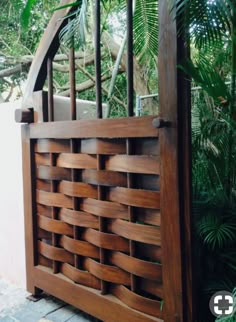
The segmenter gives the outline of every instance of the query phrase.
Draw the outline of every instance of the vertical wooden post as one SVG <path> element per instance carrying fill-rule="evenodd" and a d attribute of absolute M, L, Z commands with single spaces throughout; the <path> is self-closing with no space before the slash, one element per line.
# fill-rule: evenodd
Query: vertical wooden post
<path fill-rule="evenodd" d="M 161 178 L 161 232 L 163 256 L 162 260 L 163 268 L 164 308 L 163 309 L 164 321 L 182 322 L 192 321 L 191 310 L 191 300 L 192 296 L 191 285 L 191 263 L 188 262 L 189 267 L 187 267 L 186 255 L 190 255 L 190 232 L 189 228 L 190 222 L 190 199 L 191 195 L 190 182 L 190 169 L 191 165 L 189 156 L 190 143 L 188 138 L 190 137 L 190 103 L 188 98 L 183 99 L 183 95 L 189 95 L 189 85 L 187 88 L 182 74 L 178 71 L 177 66 L 181 54 L 186 56 L 187 52 L 184 48 L 184 39 L 177 36 L 177 21 L 170 13 L 167 0 L 159 0 L 159 53 L 158 60 L 160 117 L 166 121 L 170 122 L 170 126 L 161 128 L 160 132 Z M 186 284 L 186 279 L 189 279 Z"/>
<path fill-rule="evenodd" d="M 27 290 L 33 295 L 37 295 L 41 292 L 35 285 L 33 270 L 38 261 L 37 256 L 37 235 L 36 226 L 35 191 L 34 183 L 35 170 L 33 165 L 32 154 L 32 143 L 29 136 L 29 125 L 22 125 L 22 153 L 23 167 L 24 189 L 24 213 L 25 235 L 26 263 L 27 285 Z"/>

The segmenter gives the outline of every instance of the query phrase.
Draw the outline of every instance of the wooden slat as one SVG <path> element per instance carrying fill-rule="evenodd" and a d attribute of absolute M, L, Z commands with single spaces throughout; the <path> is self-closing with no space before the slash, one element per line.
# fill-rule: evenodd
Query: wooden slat
<path fill-rule="evenodd" d="M 125 141 L 122 139 L 115 139 L 111 140 L 107 139 L 97 139 L 93 138 L 95 139 L 82 139 L 81 142 L 81 153 L 94 154 L 104 154 L 109 155 L 120 154 L 124 154 L 126 151 L 125 145 Z"/>
<path fill-rule="evenodd" d="M 125 287 L 120 285 L 121 286 L 116 286 L 112 288 L 112 293 L 116 296 L 123 302 L 130 307 L 143 312 L 149 314 L 153 316 L 160 317 L 160 319 L 162 315 L 161 308 L 161 302 L 160 302 L 143 297 L 132 292 Z"/>
<path fill-rule="evenodd" d="M 110 231 L 118 235 L 131 240 L 142 242 L 148 244 L 156 245 L 161 246 L 160 230 L 159 228 L 151 226 L 128 222 L 118 219 L 114 219 L 111 223 L 109 227 Z"/>
<path fill-rule="evenodd" d="M 158 174 L 160 173 L 159 164 L 159 160 L 156 158 L 151 156 L 121 155 L 117 155 L 115 156 L 109 157 L 106 161 L 106 169 L 108 170 L 126 172 L 134 173 L 153 174 Z"/>
<path fill-rule="evenodd" d="M 59 219 L 67 223 L 75 226 L 92 228 L 97 229 L 98 229 L 99 226 L 98 219 L 97 217 L 91 214 L 85 212 L 73 210 L 65 208 L 62 208 L 59 212 Z"/>
<path fill-rule="evenodd" d="M 162 278 L 162 269 L 161 265 L 149 262 L 135 258 L 120 252 L 112 252 L 111 256 L 110 257 L 110 261 L 112 264 L 117 266 L 128 272 L 141 277 L 161 282 Z"/>
<path fill-rule="evenodd" d="M 37 206 L 37 214 L 45 216 L 51 218 L 51 208 L 47 206 L 43 205 L 42 205 L 38 203 Z"/>
<path fill-rule="evenodd" d="M 153 245 L 141 243 L 136 243 L 136 247 L 137 253 L 138 253 L 140 258 L 144 258 L 149 260 L 152 261 L 161 263 L 162 254 L 162 250 L 161 247 L 160 247 Z"/>
<path fill-rule="evenodd" d="M 113 234 L 105 233 L 92 229 L 87 229 L 83 235 L 83 239 L 91 243 L 92 244 L 105 249 L 121 251 L 128 252 L 128 241 L 121 237 Z"/>
<path fill-rule="evenodd" d="M 152 126 L 153 116 L 146 116 L 142 117 L 121 118 L 111 119 L 88 120 L 71 121 L 39 123 L 30 124 L 30 138 L 62 138 L 66 139 L 75 138 L 120 138 L 153 137 L 158 137 L 158 130 Z"/>
<path fill-rule="evenodd" d="M 84 183 L 80 182 L 76 182 L 64 181 L 64 180 L 60 182 L 58 187 L 58 191 L 66 195 L 74 197 L 95 198 L 97 197 L 97 187 Z"/>
<path fill-rule="evenodd" d="M 70 144 L 69 140 L 57 139 L 59 140 L 49 139 L 38 139 L 35 145 L 35 152 L 42 153 L 66 153 L 70 152 Z"/>
<path fill-rule="evenodd" d="M 43 180 L 37 179 L 36 182 L 36 188 L 37 190 L 41 190 L 50 192 L 51 190 L 51 185 L 50 181 Z"/>
<path fill-rule="evenodd" d="M 58 234 L 67 235 L 73 236 L 73 228 L 69 225 L 66 223 L 62 222 L 59 220 L 51 219 L 45 216 L 38 215 L 38 226 L 43 229 L 50 232 Z"/>
<path fill-rule="evenodd" d="M 152 225 L 159 226 L 161 225 L 161 218 L 160 211 L 151 209 L 139 208 L 136 211 L 136 217 L 138 222 L 141 222 Z"/>
<path fill-rule="evenodd" d="M 141 290 L 146 292 L 150 294 L 160 298 L 163 299 L 163 285 L 158 282 L 160 281 L 156 281 L 144 279 L 140 278 L 142 279 L 139 279 L 139 283 L 140 287 Z"/>
<path fill-rule="evenodd" d="M 84 265 L 85 269 L 98 278 L 104 281 L 109 282 L 115 283 L 117 284 L 130 285 L 130 274 L 125 272 L 120 269 L 116 267 L 99 263 L 87 257 L 84 261 Z"/>
<path fill-rule="evenodd" d="M 62 236 L 60 240 L 60 246 L 61 246 L 68 251 L 72 253 L 77 254 L 83 256 L 87 256 L 89 257 L 98 259 L 99 257 L 99 249 L 95 246 L 85 241 L 77 240 L 71 238 L 67 236 Z"/>
<path fill-rule="evenodd" d="M 63 263 L 61 267 L 61 269 L 62 273 L 76 283 L 90 287 L 96 289 L 100 289 L 100 280 L 91 274 L 91 273 L 80 270 L 66 263 Z"/>
<path fill-rule="evenodd" d="M 111 186 L 116 187 L 114 186 L 126 187 L 127 185 L 126 176 L 123 174 L 117 172 L 102 170 L 94 170 L 90 169 L 92 170 L 84 170 L 82 173 L 82 178 L 83 182 L 84 182 L 97 185 L 107 186 Z"/>
<path fill-rule="evenodd" d="M 159 142 L 158 138 L 154 137 L 156 138 L 144 138 L 146 139 L 140 138 L 135 138 L 133 141 L 133 148 L 134 154 L 139 155 L 147 155 L 158 156 L 160 155 L 159 150 Z"/>
<path fill-rule="evenodd" d="M 128 217 L 127 206 L 117 203 L 113 202 L 97 200 L 88 198 L 82 200 L 80 208 L 85 211 L 92 214 L 109 218 L 115 218 L 128 219 Z"/>
<path fill-rule="evenodd" d="M 72 208 L 72 200 L 71 198 L 60 193 L 47 192 L 43 191 L 37 190 L 36 194 L 36 198 L 37 202 L 44 205 L 49 206 L 59 207 Z"/>
<path fill-rule="evenodd" d="M 57 159 L 57 166 L 60 167 L 75 169 L 96 169 L 96 157 L 89 155 L 85 154 L 81 154 L 77 153 L 78 154 L 72 153 L 63 153 L 59 155 Z"/>
<path fill-rule="evenodd" d="M 115 188 L 110 188 L 109 191 L 109 197 L 108 195 L 109 200 L 128 205 L 138 207 L 150 208 L 154 208 L 159 209 L 160 207 L 160 193 L 151 191 L 134 189 L 133 189 L 117 187 Z"/>
<path fill-rule="evenodd" d="M 46 244 L 40 241 L 38 241 L 38 249 L 39 253 L 48 258 L 54 261 L 65 262 L 69 262 L 67 263 L 73 264 L 73 261 L 74 259 L 72 254 L 63 249 Z"/>
<path fill-rule="evenodd" d="M 40 179 L 49 180 L 69 180 L 70 178 L 70 173 L 69 169 L 59 168 L 60 167 L 46 166 L 39 166 L 36 170 L 36 177 Z"/>
<path fill-rule="evenodd" d="M 43 154 L 35 153 L 35 163 L 38 165 L 45 165 L 49 166 L 50 164 L 50 155 L 47 153 Z"/>

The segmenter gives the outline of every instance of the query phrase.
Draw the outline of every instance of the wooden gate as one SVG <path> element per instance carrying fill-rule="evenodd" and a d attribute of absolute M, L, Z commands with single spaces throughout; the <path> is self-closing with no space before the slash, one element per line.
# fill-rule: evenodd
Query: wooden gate
<path fill-rule="evenodd" d="M 61 100 L 53 96 L 52 73 L 52 60 L 58 48 L 58 32 L 66 21 L 59 19 L 67 13 L 67 8 L 56 13 L 49 24 L 32 65 L 22 109 L 16 111 L 17 122 L 30 123 L 22 126 L 24 190 L 27 268 L 27 288 L 33 295 L 43 290 L 87 312 L 103 321 L 112 322 L 191 321 L 192 310 L 189 211 L 190 198 L 189 181 L 189 102 L 188 85 L 176 68 L 179 56 L 187 56 L 184 41 L 176 36 L 176 22 L 169 16 L 165 0 L 159 0 L 160 29 L 159 34 L 159 85 L 160 116 L 133 117 L 133 72 L 132 55 L 128 55 L 128 118 L 102 119 L 101 86 L 99 1 L 95 1 L 97 21 L 95 38 L 96 54 L 97 120 L 76 120 L 77 106 L 75 96 L 74 63 L 74 50 L 70 51 L 71 81 L 71 94 L 68 107 L 69 119 L 65 120 L 63 113 L 55 114 Z M 132 1 L 128 1 L 127 10 L 128 52 L 132 54 Z M 46 77 L 49 85 L 48 94 L 42 91 Z"/>

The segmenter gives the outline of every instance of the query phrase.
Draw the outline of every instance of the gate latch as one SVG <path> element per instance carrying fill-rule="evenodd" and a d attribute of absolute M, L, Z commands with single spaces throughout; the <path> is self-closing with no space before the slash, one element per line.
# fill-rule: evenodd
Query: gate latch
<path fill-rule="evenodd" d="M 155 118 L 154 120 L 153 118 L 152 124 L 155 128 L 159 128 L 170 127 L 171 123 L 171 122 L 165 120 L 160 118 Z"/>

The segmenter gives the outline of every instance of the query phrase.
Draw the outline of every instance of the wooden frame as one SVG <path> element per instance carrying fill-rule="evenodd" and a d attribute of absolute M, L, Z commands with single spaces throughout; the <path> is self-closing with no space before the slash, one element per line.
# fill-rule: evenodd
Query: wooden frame
<path fill-rule="evenodd" d="M 177 64 L 189 54 L 185 35 L 177 36 L 177 22 L 169 13 L 166 0 L 159 0 L 159 94 L 160 114 L 158 122 L 152 117 L 132 118 L 132 75 L 133 69 L 130 63 L 128 72 L 129 118 L 105 120 L 53 122 L 53 94 L 51 89 L 48 94 L 38 92 L 39 100 L 35 106 L 36 91 L 41 91 L 47 74 L 46 67 L 48 61 L 48 73 L 52 76 L 50 65 L 58 47 L 58 33 L 65 21 L 61 19 L 70 9 L 66 9 L 54 15 L 45 33 L 30 71 L 28 84 L 22 107 L 29 108 L 34 104 L 36 121 L 48 121 L 48 115 L 51 122 L 26 125 L 22 127 L 24 191 L 26 243 L 27 288 L 31 293 L 36 294 L 42 289 L 58 297 L 107 322 L 147 322 L 151 321 L 182 322 L 189 322 L 193 320 L 191 252 L 191 178 L 190 135 L 191 131 L 190 110 L 190 90 L 188 82 L 177 68 Z M 36 194 L 37 180 L 35 145 L 45 139 L 49 144 L 51 140 L 71 140 L 70 154 L 78 153 L 76 146 L 80 146 L 82 140 L 95 138 L 99 140 L 106 139 L 115 139 L 119 137 L 126 139 L 126 160 L 139 160 L 133 154 L 133 139 L 159 137 L 160 147 L 160 163 L 158 170 L 161 174 L 160 193 L 159 192 L 161 215 L 162 279 L 163 289 L 156 288 L 155 294 L 164 299 L 163 309 L 152 315 L 148 304 L 142 304 L 142 299 L 137 292 L 137 276 L 132 272 L 130 290 L 122 286 L 109 288 L 109 283 L 101 278 L 101 293 L 96 289 L 74 283 L 63 274 L 65 268 L 60 271 L 59 241 L 57 229 L 52 230 L 52 246 L 38 244 L 38 232 L 41 228 L 36 218 L 38 198 Z M 126 227 L 134 227 L 137 217 L 134 213 L 134 207 L 145 204 L 136 201 L 128 205 L 129 221 Z M 54 251 L 53 260 L 53 273 L 40 262 L 41 251 L 48 256 Z M 135 241 L 130 237 L 135 235 L 130 232 L 126 236 L 129 240 L 129 256 L 135 259 L 137 255 Z M 134 177 L 131 170 L 127 171 L 127 193 L 134 193 Z M 104 172 L 105 157 L 96 151 L 97 171 Z M 99 218 L 99 233 L 107 234 L 111 228 L 107 224 L 107 219 Z M 59 226 L 57 209 L 60 205 L 51 201 L 53 223 Z M 18 121 L 32 122 L 32 111 L 25 112 L 18 114 Z M 50 160 L 47 166 L 56 167 L 58 150 L 49 151 Z M 100 265 L 109 265 L 107 251 L 100 248 Z M 98 118 L 102 117 L 100 93 L 101 85 L 98 81 L 97 94 Z M 104 189 L 99 182 L 97 189 L 99 201 L 105 201 Z M 68 206 L 76 211 L 80 209 L 74 194 Z M 72 166 L 71 177 L 73 188 L 77 183 L 77 172 Z M 99 49 L 96 62 L 97 80 L 99 81 L 100 74 Z M 72 224 L 74 231 L 74 240 L 79 240 L 78 226 Z M 132 15 L 129 15 L 129 36 L 132 40 Z M 56 193 L 56 186 L 50 177 L 51 194 Z M 117 201 L 126 203 L 125 193 L 121 192 Z M 80 256 L 75 254 L 76 269 L 80 269 Z M 100 42 L 100 35 L 97 31 L 96 38 L 97 47 Z M 160 129 L 150 126 L 152 122 L 159 125 Z M 72 101 L 71 111 L 75 116 L 75 108 Z M 133 11 L 129 1 L 128 14 Z M 74 78 L 71 76 L 71 85 L 73 90 Z M 62 4 L 67 4 L 71 0 L 64 0 Z M 132 52 L 132 44 L 129 43 L 129 51 Z M 100 1 L 95 1 L 98 9 Z M 133 55 L 127 55 L 130 61 Z M 143 309 L 138 311 L 139 305 Z M 152 287 L 150 282 L 148 288 Z M 110 308 L 104 310 L 105 306 Z M 73 51 L 71 57 L 73 61 Z M 136 190 L 137 198 L 139 194 Z"/>

